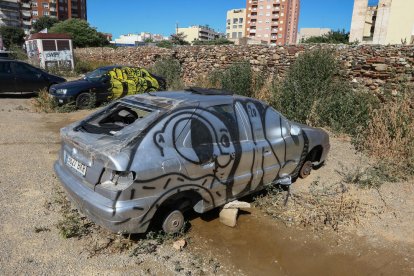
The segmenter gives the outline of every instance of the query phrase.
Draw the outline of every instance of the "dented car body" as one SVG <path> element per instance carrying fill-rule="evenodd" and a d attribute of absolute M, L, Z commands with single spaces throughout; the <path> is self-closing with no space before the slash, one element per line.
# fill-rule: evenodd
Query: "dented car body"
<path fill-rule="evenodd" d="M 268 183 L 291 184 L 291 180 L 309 171 L 303 171 L 304 164 L 319 165 L 324 162 L 330 148 L 328 135 L 322 130 L 292 123 L 272 108 L 257 100 L 213 90 L 194 89 L 190 91 L 150 93 L 126 97 L 100 110 L 81 121 L 70 125 L 61 130 L 62 146 L 59 159 L 55 164 L 55 170 L 71 199 L 81 211 L 95 222 L 115 232 L 132 233 L 144 233 L 153 219 L 159 220 L 164 231 L 175 232 L 182 228 L 184 211 L 189 208 L 202 213 L 245 195 L 261 190 Z"/>

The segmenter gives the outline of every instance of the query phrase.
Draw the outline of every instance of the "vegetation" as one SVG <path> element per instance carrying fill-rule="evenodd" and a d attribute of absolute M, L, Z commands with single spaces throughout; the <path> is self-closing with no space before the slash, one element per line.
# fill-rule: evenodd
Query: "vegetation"
<path fill-rule="evenodd" d="M 281 84 L 280 89 L 275 89 L 274 102 L 275 107 L 292 120 L 302 123 L 313 125 L 328 127 L 335 131 L 355 135 L 368 126 L 371 118 L 370 110 L 376 105 L 376 98 L 370 94 L 360 91 L 353 90 L 347 81 L 342 80 L 339 76 L 339 65 L 331 51 L 327 50 L 317 50 L 301 55 L 291 67 L 285 79 Z"/>
<path fill-rule="evenodd" d="M 167 40 L 164 40 L 159 42 L 155 45 L 162 48 L 167 48 L 171 49 L 173 47 L 173 43 L 171 41 Z"/>
<path fill-rule="evenodd" d="M 320 36 L 315 36 L 305 39 L 302 40 L 301 43 L 319 43 L 340 44 L 349 44 L 349 33 L 344 30 L 341 31 L 339 30 L 335 31 L 331 31 L 328 33 L 324 35 Z"/>
<path fill-rule="evenodd" d="M 55 24 L 59 22 L 58 18 L 46 16 L 43 16 L 39 18 L 38 19 L 32 26 L 34 34 L 35 33 L 37 33 L 45 29 L 49 29 Z"/>
<path fill-rule="evenodd" d="M 166 79 L 167 85 L 167 89 L 170 90 L 176 90 L 181 89 L 184 87 L 183 83 L 181 79 L 181 65 L 178 60 L 177 60 L 173 58 L 165 58 L 157 61 L 154 65 L 150 70 L 153 74 L 164 77 Z"/>
<path fill-rule="evenodd" d="M 15 44 L 12 44 L 8 49 L 11 53 L 11 57 L 14 59 L 19 60 L 26 61 L 28 60 L 28 56 L 25 50 L 21 47 Z"/>
<path fill-rule="evenodd" d="M 73 43 L 74 47 L 100 47 L 108 45 L 109 43 L 104 34 L 98 32 L 95 28 L 91 27 L 87 21 L 79 19 L 69 19 L 64 21 L 54 24 L 50 31 L 52 33 L 66 33 L 72 35 Z"/>
<path fill-rule="evenodd" d="M 189 45 L 190 43 L 185 40 L 186 36 L 184 33 L 180 33 L 176 34 L 173 34 L 170 36 L 170 40 L 173 45 Z"/>
<path fill-rule="evenodd" d="M 195 40 L 193 43 L 193 45 L 230 45 L 235 43 L 225 38 L 216 38 L 218 39 L 210 40 Z"/>
<path fill-rule="evenodd" d="M 23 29 L 17 27 L 7 26 L 0 26 L 0 35 L 2 36 L 3 42 L 5 48 L 8 49 L 13 45 L 18 45 L 20 48 L 23 44 L 25 35 Z"/>

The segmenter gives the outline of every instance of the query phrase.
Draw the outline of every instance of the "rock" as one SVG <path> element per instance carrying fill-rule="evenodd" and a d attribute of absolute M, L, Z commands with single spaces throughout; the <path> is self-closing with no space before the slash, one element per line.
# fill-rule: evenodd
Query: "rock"
<path fill-rule="evenodd" d="M 225 205 L 224 205 L 223 209 L 236 209 L 251 208 L 251 204 L 247 202 L 244 202 L 236 200 L 231 202 L 230 202 Z"/>
<path fill-rule="evenodd" d="M 375 64 L 374 67 L 376 71 L 386 71 L 388 67 L 388 65 L 384 64 Z"/>
<path fill-rule="evenodd" d="M 235 227 L 237 223 L 237 221 L 238 209 L 224 209 L 220 212 L 219 217 L 219 221 L 223 224 L 230 227 Z"/>
<path fill-rule="evenodd" d="M 177 250 L 182 250 L 186 245 L 187 244 L 185 240 L 184 239 L 180 239 L 180 240 L 174 242 L 173 244 L 173 248 Z"/>

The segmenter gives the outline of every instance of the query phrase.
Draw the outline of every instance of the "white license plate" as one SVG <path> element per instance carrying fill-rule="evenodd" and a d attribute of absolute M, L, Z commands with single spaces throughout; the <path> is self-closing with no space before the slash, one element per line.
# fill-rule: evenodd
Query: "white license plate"
<path fill-rule="evenodd" d="M 69 156 L 68 155 L 66 162 L 67 165 L 72 168 L 78 172 L 83 176 L 87 175 L 86 174 L 87 166 L 83 164 L 77 160 Z"/>

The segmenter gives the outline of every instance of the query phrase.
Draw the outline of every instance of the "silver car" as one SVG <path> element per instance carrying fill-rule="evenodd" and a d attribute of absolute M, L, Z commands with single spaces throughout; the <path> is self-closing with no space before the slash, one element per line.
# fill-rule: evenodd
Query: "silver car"
<path fill-rule="evenodd" d="M 313 167 L 324 163 L 330 147 L 328 135 L 325 131 L 291 122 L 271 107 L 260 101 L 215 90 L 192 88 L 187 91 L 150 93 L 126 97 L 100 110 L 81 121 L 70 125 L 61 130 L 62 146 L 59 159 L 55 164 L 55 170 L 72 201 L 77 205 L 78 209 L 98 224 L 114 232 L 131 233 L 144 233 L 152 222 L 164 230 L 173 234 L 183 227 L 185 211 L 191 209 L 201 214 L 231 201 L 262 189 L 269 183 L 288 185 L 298 176 L 306 177 Z"/>

